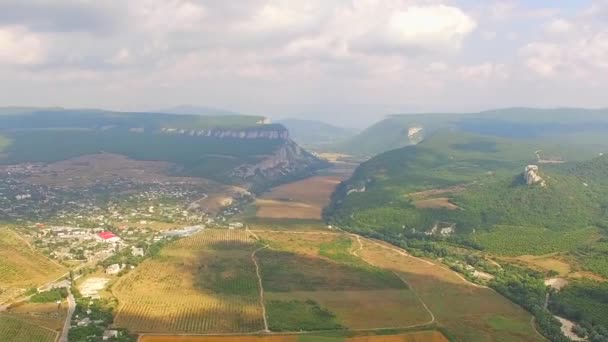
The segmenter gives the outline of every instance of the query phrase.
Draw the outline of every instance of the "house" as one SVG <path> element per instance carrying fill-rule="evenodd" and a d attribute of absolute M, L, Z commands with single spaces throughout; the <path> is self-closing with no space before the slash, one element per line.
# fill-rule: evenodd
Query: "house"
<path fill-rule="evenodd" d="M 114 275 L 118 274 L 121 270 L 121 266 L 118 264 L 112 264 L 106 268 L 105 273 L 110 275 Z"/>
<path fill-rule="evenodd" d="M 103 332 L 102 339 L 104 341 L 108 341 L 106 340 L 114 339 L 118 338 L 118 331 L 116 330 L 106 330 Z"/>
<path fill-rule="evenodd" d="M 98 232 L 98 237 L 103 241 L 108 243 L 112 243 L 119 242 L 120 240 L 120 238 L 113 233 L 108 231 L 103 231 L 99 233 Z"/>
<path fill-rule="evenodd" d="M 132 256 L 136 257 L 138 256 L 142 257 L 144 256 L 144 252 L 143 248 L 138 248 L 134 246 L 131 247 L 131 252 Z"/>

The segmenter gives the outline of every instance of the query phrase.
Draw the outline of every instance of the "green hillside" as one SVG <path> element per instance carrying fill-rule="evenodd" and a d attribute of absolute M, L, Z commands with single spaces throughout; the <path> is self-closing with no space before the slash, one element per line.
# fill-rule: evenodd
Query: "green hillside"
<path fill-rule="evenodd" d="M 407 136 L 411 128 L 422 128 L 421 137 L 427 137 L 436 131 L 444 129 L 455 130 L 477 134 L 535 141 L 550 141 L 565 148 L 572 145 L 585 146 L 589 152 L 599 152 L 605 150 L 608 145 L 608 110 L 593 110 L 574 108 L 542 109 L 525 108 L 510 108 L 474 113 L 450 113 L 412 114 L 391 115 L 348 140 L 332 145 L 333 150 L 352 154 L 372 156 L 392 149 L 396 149 L 416 143 L 420 137 L 412 139 Z"/>
<path fill-rule="evenodd" d="M 351 178 L 339 187 L 326 214 L 327 220 L 354 230 L 372 232 L 393 238 L 441 236 L 439 229 L 451 227 L 454 231 L 443 235 L 457 235 L 475 244 L 501 254 L 541 254 L 563 250 L 571 250 L 587 243 L 596 235 L 596 230 L 588 227 L 602 227 L 607 220 L 605 178 L 603 174 L 608 167 L 608 158 L 602 157 L 589 162 L 554 165 L 541 164 L 540 171 L 546 185 L 526 185 L 522 173 L 525 166 L 536 162 L 533 152 L 541 148 L 548 151 L 555 147 L 533 144 L 529 142 L 444 131 L 440 131 L 418 145 L 386 152 L 362 164 Z M 515 231 L 519 232 L 512 239 L 545 236 L 544 248 L 513 243 L 516 249 L 507 242 L 501 247 L 501 240 L 509 237 Z M 543 231 L 560 234 L 538 234 Z"/>
<path fill-rule="evenodd" d="M 249 183 L 259 187 L 279 182 L 279 178 L 290 179 L 299 173 L 323 166 L 320 162 L 289 140 L 289 134 L 285 126 L 273 124 L 261 124 L 262 117 L 232 115 L 214 116 L 180 115 L 152 113 L 128 113 L 93 110 L 73 110 L 47 109 L 28 111 L 24 109 L 14 112 L 6 109 L 0 117 L 0 164 L 14 164 L 26 162 L 54 162 L 89 154 L 104 152 L 120 154 L 139 160 L 167 161 L 175 164 L 173 172 L 178 175 L 205 177 L 225 183 Z M 236 173 L 237 168 L 254 168 L 261 162 L 274 156 L 281 149 L 285 149 L 287 158 L 280 170 L 253 172 L 245 179 Z"/>
<path fill-rule="evenodd" d="M 472 134 L 453 129 L 436 131 L 419 144 L 385 152 L 360 165 L 351 178 L 339 186 L 324 213 L 327 222 L 343 229 L 388 242 L 407 249 L 412 255 L 432 258 L 445 264 L 469 280 L 485 284 L 529 311 L 534 317 L 539 331 L 551 341 L 570 341 L 561 334 L 560 324 L 552 315 L 558 314 L 576 321 L 593 341 L 603 341 L 608 335 L 605 318 L 606 284 L 577 280 L 558 293 L 548 290 L 544 280 L 555 276 L 554 271 L 536 271 L 514 261 L 513 257 L 529 255 L 550 255 L 568 262 L 569 267 L 594 273 L 592 279 L 608 276 L 608 157 L 603 155 L 584 161 L 571 161 L 562 163 L 539 161 L 537 154 L 540 149 L 544 156 L 567 156 L 568 160 L 581 159 L 594 154 L 579 145 L 566 146 L 551 139 L 525 139 Z M 522 173 L 527 164 L 538 164 L 541 181 L 529 185 Z M 480 279 L 479 270 L 491 275 L 489 279 Z M 550 308 L 545 310 L 545 298 L 549 298 Z M 501 261 L 499 265 L 487 259 Z"/>

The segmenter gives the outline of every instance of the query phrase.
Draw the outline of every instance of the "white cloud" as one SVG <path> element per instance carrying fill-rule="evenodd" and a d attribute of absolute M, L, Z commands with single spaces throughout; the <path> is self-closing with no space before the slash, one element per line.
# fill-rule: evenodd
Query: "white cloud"
<path fill-rule="evenodd" d="M 37 34 L 30 32 L 25 29 L 16 27 L 0 27 L 0 64 L 27 65 L 33 65 L 42 63 L 45 59 L 45 48 L 42 40 Z"/>
<path fill-rule="evenodd" d="M 557 34 L 561 34 L 570 31 L 572 25 L 569 21 L 559 18 L 561 19 L 555 19 L 550 22 L 545 28 L 546 31 L 550 33 Z"/>
<path fill-rule="evenodd" d="M 388 42 L 395 47 L 410 47 L 427 49 L 452 50 L 457 49 L 461 46 L 463 39 L 475 29 L 476 25 L 475 21 L 458 8 L 442 5 L 421 7 L 415 6 L 393 13 L 388 20 L 388 30 L 387 34 Z"/>

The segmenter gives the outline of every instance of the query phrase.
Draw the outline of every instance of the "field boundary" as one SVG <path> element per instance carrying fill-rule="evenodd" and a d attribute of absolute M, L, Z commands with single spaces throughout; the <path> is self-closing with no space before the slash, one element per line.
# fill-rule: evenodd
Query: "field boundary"
<path fill-rule="evenodd" d="M 431 320 L 428 322 L 416 325 L 410 327 L 412 328 L 416 327 L 420 327 L 432 324 L 436 321 L 435 316 L 422 299 L 414 289 L 401 275 L 394 271 L 392 273 L 399 278 L 401 282 L 405 284 L 414 294 L 418 300 L 422 305 L 430 316 Z M 361 241 L 361 236 L 354 234 L 350 236 L 355 236 L 359 246 L 357 250 L 351 250 L 351 254 L 357 257 L 364 262 L 370 265 L 376 267 L 380 266 L 375 265 L 357 254 L 360 251 L 364 249 L 363 243 Z"/>
<path fill-rule="evenodd" d="M 269 247 L 269 245 L 265 245 L 257 249 L 252 252 L 251 257 L 256 269 L 256 273 L 258 281 L 260 301 L 260 305 L 262 309 L 263 320 L 264 324 L 264 332 L 270 332 L 268 325 L 268 323 L 265 305 L 264 291 L 262 279 L 260 272 L 260 268 L 255 256 L 258 251 L 265 249 Z"/>

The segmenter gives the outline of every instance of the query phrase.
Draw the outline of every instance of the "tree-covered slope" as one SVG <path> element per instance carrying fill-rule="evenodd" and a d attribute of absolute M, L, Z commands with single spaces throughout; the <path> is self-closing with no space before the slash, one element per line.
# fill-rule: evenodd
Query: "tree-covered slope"
<path fill-rule="evenodd" d="M 21 110 L 13 112 L 5 109 L 0 116 L 0 164 L 14 164 L 26 162 L 54 162 L 89 154 L 107 152 L 125 155 L 134 159 L 173 162 L 175 174 L 209 178 L 222 182 L 262 187 L 293 178 L 325 165 L 322 162 L 290 140 L 288 131 L 284 126 L 275 124 L 263 124 L 263 118 L 236 115 L 214 116 L 180 115 L 152 113 L 129 113 L 86 110 L 43 109 L 28 111 Z"/>
<path fill-rule="evenodd" d="M 454 113 L 412 114 L 392 115 L 370 127 L 359 134 L 344 142 L 335 144 L 331 147 L 338 152 L 346 152 L 352 154 L 372 156 L 393 149 L 399 148 L 417 143 L 420 139 L 430 135 L 437 130 L 448 129 L 477 134 L 509 138 L 539 141 L 550 141 L 557 144 L 586 146 L 594 152 L 608 146 L 608 110 L 592 110 L 576 108 L 543 109 L 527 108 L 509 108 L 475 113 Z M 411 133 L 419 131 L 417 136 L 412 137 Z"/>
<path fill-rule="evenodd" d="M 541 250 L 547 252 L 575 249 L 593 239 L 598 230 L 606 221 L 606 192 L 602 175 L 608 166 L 604 157 L 589 162 L 556 165 L 540 163 L 540 174 L 546 184 L 527 185 L 522 176 L 525 166 L 536 162 L 534 152 L 542 148 L 550 152 L 554 147 L 516 140 L 445 131 L 439 131 L 418 145 L 386 152 L 362 164 L 348 181 L 340 185 L 326 211 L 326 218 L 333 223 L 353 230 L 370 232 L 405 240 L 409 237 L 460 238 L 502 254 L 516 254 L 530 251 L 535 246 L 514 250 L 507 241 L 503 243 L 497 240 L 518 232 L 511 240 L 515 245 L 518 237 L 551 236 L 550 232 L 560 232 L 553 241 L 546 240 L 548 248 Z M 561 237 L 572 231 L 580 232 L 567 239 L 571 245 L 564 247 Z"/>

